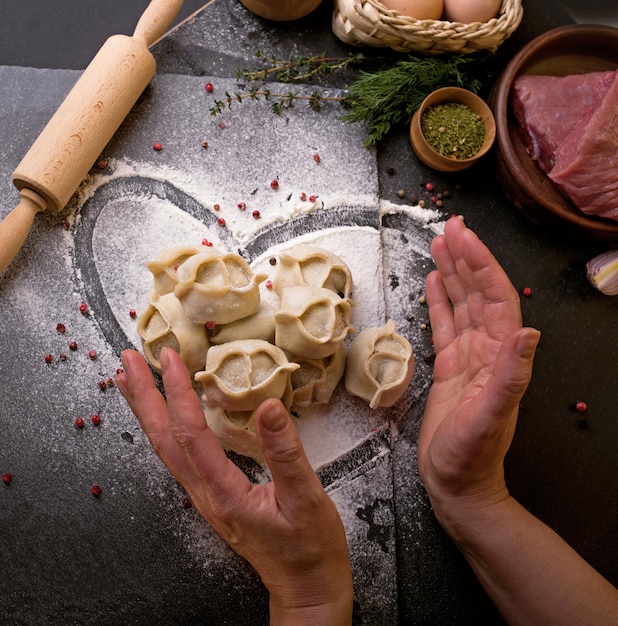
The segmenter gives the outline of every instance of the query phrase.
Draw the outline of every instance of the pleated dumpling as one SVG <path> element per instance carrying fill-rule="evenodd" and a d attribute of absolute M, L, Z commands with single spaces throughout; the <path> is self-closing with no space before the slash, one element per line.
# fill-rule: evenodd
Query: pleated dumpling
<path fill-rule="evenodd" d="M 351 394 L 362 398 L 369 403 L 370 408 L 390 407 L 399 399 L 408 386 L 414 372 L 414 358 L 410 343 L 401 335 L 396 333 L 396 323 L 390 319 L 383 327 L 369 328 L 362 331 L 354 338 L 348 352 L 345 375 L 345 388 Z"/>
<path fill-rule="evenodd" d="M 251 315 L 258 310 L 260 303 L 259 283 L 266 279 L 266 274 L 254 274 L 248 264 L 240 255 L 232 253 L 221 253 L 210 247 L 208 251 L 192 256 L 179 266 L 177 271 L 178 283 L 173 291 L 181 302 L 188 316 L 197 323 L 227 324 Z"/>
<path fill-rule="evenodd" d="M 219 440 L 223 448 L 254 459 L 258 464 L 264 464 L 264 457 L 257 443 L 257 438 L 255 432 L 255 411 L 246 411 L 238 412 L 226 411 L 220 407 L 205 405 L 204 413 L 207 424 Z"/>
<path fill-rule="evenodd" d="M 195 374 L 195 380 L 202 383 L 204 393 L 203 398 L 207 404 L 219 406 L 228 411 L 243 411 L 254 410 L 266 399 L 272 397 L 282 399 L 289 391 L 291 387 L 290 376 L 293 371 L 299 368 L 298 364 L 289 362 L 283 350 L 268 342 L 257 339 L 231 341 L 220 345 L 211 346 L 207 354 L 205 370 Z"/>
<path fill-rule="evenodd" d="M 241 339 L 261 339 L 274 344 L 275 328 L 275 308 L 265 301 L 261 301 L 257 312 L 249 316 L 228 324 L 216 325 L 209 333 L 209 339 L 211 344 L 219 345 L 231 341 Z"/>
<path fill-rule="evenodd" d="M 152 274 L 154 279 L 154 289 L 157 295 L 163 295 L 173 291 L 178 281 L 177 274 L 178 267 L 191 256 L 201 253 L 204 249 L 197 246 L 180 246 L 178 247 L 160 250 L 155 260 L 147 262 L 147 267 Z"/>
<path fill-rule="evenodd" d="M 292 373 L 291 379 L 292 387 L 292 406 L 305 407 L 316 404 L 325 404 L 329 402 L 335 389 L 343 375 L 345 366 L 347 350 L 346 345 L 343 341 L 333 355 L 320 359 L 314 359 L 294 356 L 293 361 L 299 364 L 300 368 Z"/>
<path fill-rule="evenodd" d="M 143 342 L 144 354 L 151 365 L 156 371 L 161 372 L 160 357 L 162 347 L 169 347 L 178 352 L 188 369 L 192 374 L 204 367 L 209 344 L 206 329 L 203 324 L 195 323 L 187 317 L 181 304 L 172 292 L 158 297 L 153 291 L 149 305 L 143 313 L 138 317 L 137 330 Z"/>
<path fill-rule="evenodd" d="M 309 286 L 329 289 L 343 298 L 347 299 L 351 298 L 353 286 L 352 276 L 348 267 L 340 257 L 331 252 L 316 246 L 300 244 L 281 253 L 273 282 L 273 289 L 281 297 L 284 289 L 296 286 Z"/>
<path fill-rule="evenodd" d="M 340 297 L 330 289 L 306 286 L 286 287 L 282 293 L 280 307 L 275 316 L 275 342 L 277 346 L 295 356 L 320 359 L 332 355 L 349 333 L 354 331 L 350 324 L 351 312 L 351 305 L 349 301 Z"/>

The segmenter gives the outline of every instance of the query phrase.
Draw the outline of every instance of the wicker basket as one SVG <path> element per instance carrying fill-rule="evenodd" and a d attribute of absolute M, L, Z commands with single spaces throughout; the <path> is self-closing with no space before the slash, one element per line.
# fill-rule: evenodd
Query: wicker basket
<path fill-rule="evenodd" d="M 512 34 L 521 21 L 523 14 L 521 0 L 503 0 L 498 16 L 484 23 L 474 23 L 468 24 L 438 20 L 418 20 L 402 15 L 396 11 L 388 9 L 377 0 L 334 0 L 334 7 L 332 27 L 334 34 L 345 43 L 359 46 L 388 47 L 401 52 L 417 51 L 431 54 L 454 53 L 466 54 L 482 50 L 493 52 Z"/>

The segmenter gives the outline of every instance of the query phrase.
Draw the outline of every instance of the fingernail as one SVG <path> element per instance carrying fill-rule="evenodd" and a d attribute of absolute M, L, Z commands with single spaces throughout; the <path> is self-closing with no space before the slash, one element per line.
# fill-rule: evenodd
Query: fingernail
<path fill-rule="evenodd" d="M 535 329 L 529 328 L 523 330 L 520 334 L 517 342 L 516 349 L 519 356 L 524 359 L 529 359 L 533 357 L 540 339 L 541 333 Z"/>
<path fill-rule="evenodd" d="M 264 408 L 262 412 L 262 423 L 266 430 L 275 433 L 282 431 L 287 424 L 288 418 L 284 408 L 278 401 L 269 400 Z"/>
<path fill-rule="evenodd" d="M 170 348 L 164 346 L 161 350 L 159 357 L 159 360 L 162 370 L 168 369 L 167 368 L 169 364 L 169 352 Z"/>

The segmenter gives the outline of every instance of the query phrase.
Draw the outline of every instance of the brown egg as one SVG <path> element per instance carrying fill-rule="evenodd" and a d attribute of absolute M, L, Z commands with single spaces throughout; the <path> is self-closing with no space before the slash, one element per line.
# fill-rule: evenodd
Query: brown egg
<path fill-rule="evenodd" d="M 382 4 L 389 9 L 394 10 L 403 15 L 419 20 L 440 20 L 443 10 L 444 0 L 381 0 Z"/>
<path fill-rule="evenodd" d="M 443 19 L 454 22 L 468 23 L 479 22 L 484 23 L 497 16 L 502 4 L 502 0 L 443 0 L 444 8 Z"/>

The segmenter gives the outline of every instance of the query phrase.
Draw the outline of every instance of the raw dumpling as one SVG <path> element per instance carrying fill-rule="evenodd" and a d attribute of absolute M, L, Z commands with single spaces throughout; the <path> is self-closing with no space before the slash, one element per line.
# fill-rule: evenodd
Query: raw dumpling
<path fill-rule="evenodd" d="M 204 401 L 208 404 L 215 405 L 229 411 L 241 411 L 254 410 L 266 399 L 272 397 L 281 399 L 291 387 L 290 374 L 301 366 L 289 362 L 283 350 L 268 342 L 256 339 L 230 341 L 224 344 L 212 346 L 207 353 L 205 370 L 195 374 L 195 380 L 202 383 L 204 391 Z"/>
<path fill-rule="evenodd" d="M 280 254 L 276 273 L 273 282 L 273 289 L 281 298 L 284 288 L 302 285 L 329 289 L 343 298 L 347 299 L 351 297 L 353 285 L 351 273 L 348 267 L 337 255 L 318 247 L 301 244 Z"/>
<path fill-rule="evenodd" d="M 255 411 L 237 412 L 228 412 L 219 407 L 210 406 L 206 405 L 204 412 L 206 421 L 209 427 L 218 438 L 223 448 L 254 459 L 258 464 L 264 464 L 264 457 L 257 443 L 257 438 L 255 432 Z"/>
<path fill-rule="evenodd" d="M 266 279 L 266 274 L 254 274 L 248 264 L 240 255 L 232 253 L 221 253 L 210 247 L 208 251 L 190 257 L 177 269 L 178 283 L 173 291 L 182 304 L 188 317 L 196 322 L 222 324 L 230 323 L 253 314 L 258 310 L 260 302 L 259 283 Z"/>
<path fill-rule="evenodd" d="M 286 287 L 282 293 L 279 311 L 275 315 L 275 342 L 277 346 L 295 356 L 319 359 L 329 356 L 336 351 L 349 332 L 355 332 L 350 325 L 351 305 L 349 301 L 340 297 L 330 289 L 306 286 Z"/>
<path fill-rule="evenodd" d="M 201 324 L 195 323 L 187 317 L 181 304 L 173 293 L 167 293 L 157 298 L 154 291 L 147 309 L 138 317 L 137 330 L 143 341 L 143 347 L 146 358 L 154 369 L 160 373 L 161 369 L 159 358 L 162 347 L 169 347 L 178 352 L 191 374 L 204 368 L 209 343 L 205 327 Z"/>
<path fill-rule="evenodd" d="M 147 267 L 153 275 L 155 292 L 160 296 L 173 291 L 178 281 L 177 274 L 177 268 L 187 259 L 191 256 L 201 253 L 204 249 L 197 246 L 182 246 L 180 247 L 161 250 L 158 254 L 155 260 L 147 262 Z"/>
<path fill-rule="evenodd" d="M 210 343 L 217 345 L 239 339 L 261 339 L 274 344 L 275 330 L 275 308 L 266 302 L 262 301 L 256 313 L 231 323 L 216 326 L 209 334 Z"/>
<path fill-rule="evenodd" d="M 349 349 L 346 362 L 345 387 L 350 394 L 361 397 L 369 403 L 370 408 L 390 407 L 399 399 L 409 384 L 414 370 L 414 358 L 410 343 L 402 336 L 396 333 L 396 323 L 390 319 L 383 327 L 365 329 L 356 336 Z"/>
<path fill-rule="evenodd" d="M 300 368 L 292 373 L 291 377 L 292 389 L 292 406 L 305 407 L 314 404 L 325 404 L 329 402 L 334 391 L 344 372 L 347 350 L 346 344 L 342 342 L 334 354 L 322 359 L 313 359 L 301 357 L 296 357 L 292 360 L 299 364 Z"/>

